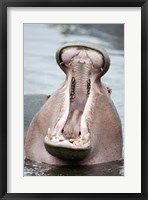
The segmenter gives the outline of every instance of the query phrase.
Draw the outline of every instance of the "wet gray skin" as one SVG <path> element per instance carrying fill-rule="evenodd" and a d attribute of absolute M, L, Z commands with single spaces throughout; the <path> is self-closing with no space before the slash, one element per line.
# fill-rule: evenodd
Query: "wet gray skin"
<path fill-rule="evenodd" d="M 75 43 L 69 43 L 63 46 L 57 51 L 56 56 L 57 62 L 66 75 L 66 79 L 59 89 L 50 97 L 35 116 L 32 121 L 28 130 L 25 145 L 26 153 L 26 157 L 32 160 L 57 165 L 61 165 L 70 163 L 86 165 L 107 162 L 121 159 L 122 153 L 122 138 L 121 123 L 118 115 L 110 96 L 111 90 L 108 86 L 101 83 L 101 78 L 107 71 L 109 69 L 110 61 L 109 57 L 105 50 L 91 43 L 73 42 Z"/>

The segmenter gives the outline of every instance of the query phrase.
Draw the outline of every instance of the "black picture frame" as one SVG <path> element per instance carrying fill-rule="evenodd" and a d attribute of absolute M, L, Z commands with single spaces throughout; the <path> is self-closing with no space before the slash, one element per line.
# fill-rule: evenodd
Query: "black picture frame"
<path fill-rule="evenodd" d="M 148 0 L 84 0 L 73 0 L 69 1 L 61 0 L 28 0 L 0 0 L 0 199 L 24 199 L 22 200 L 29 199 L 127 199 L 125 200 L 132 199 L 144 200 L 148 199 L 148 175 L 147 171 L 148 167 L 148 149 L 147 145 L 148 141 L 147 130 L 147 96 L 148 94 L 146 89 L 148 85 L 147 76 L 148 71 L 147 67 L 148 61 L 147 57 L 148 47 L 148 25 L 147 27 L 148 19 L 147 21 L 148 13 Z M 141 105 L 142 111 L 142 115 L 141 121 L 142 127 L 141 131 L 142 141 L 141 148 L 142 146 L 141 163 L 141 179 L 141 193 L 123 193 L 125 194 L 117 193 L 89 193 L 85 194 L 81 193 L 73 194 L 69 193 L 65 194 L 41 193 L 7 193 L 7 143 L 7 8 L 9 7 L 141 7 L 141 42 L 142 46 L 141 59 L 142 68 L 141 73 L 141 86 L 142 92 L 141 99 L 142 103 Z"/>

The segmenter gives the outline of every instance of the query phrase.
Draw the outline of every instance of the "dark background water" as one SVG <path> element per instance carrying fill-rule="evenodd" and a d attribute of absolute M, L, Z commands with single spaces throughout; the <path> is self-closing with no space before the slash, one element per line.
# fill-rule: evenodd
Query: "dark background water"
<path fill-rule="evenodd" d="M 24 130 L 25 134 L 33 116 L 44 102 L 46 95 L 52 94 L 58 87 L 65 77 L 64 74 L 58 66 L 55 59 L 55 52 L 64 42 L 79 41 L 87 41 L 97 43 L 106 49 L 111 59 L 111 65 L 109 70 L 101 80 L 112 88 L 112 97 L 122 122 L 123 134 L 124 139 L 124 25 L 120 24 L 24 24 Z M 62 166 L 64 167 L 51 166 L 42 163 L 38 163 L 25 159 L 24 162 L 24 175 L 27 176 L 98 176 L 111 176 L 124 175 L 124 160 L 109 163 L 91 166 Z M 38 99 L 37 106 L 34 106 L 34 99 Z M 123 145 L 123 156 L 124 154 L 124 143 Z M 35 94 L 37 98 L 33 98 Z"/>

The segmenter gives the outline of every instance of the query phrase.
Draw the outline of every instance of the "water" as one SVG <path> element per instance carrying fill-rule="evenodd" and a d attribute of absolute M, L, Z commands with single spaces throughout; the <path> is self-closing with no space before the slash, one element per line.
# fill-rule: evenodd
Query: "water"
<path fill-rule="evenodd" d="M 57 49 L 65 42 L 77 41 L 87 41 L 97 43 L 106 49 L 110 57 L 111 61 L 111 65 L 109 71 L 103 76 L 102 81 L 108 85 L 112 90 L 112 98 L 119 114 L 122 124 L 123 132 L 124 134 L 124 62 L 123 39 L 123 25 L 77 25 L 70 25 L 36 24 L 24 24 L 24 93 L 26 98 L 28 95 L 39 94 L 44 94 L 48 95 L 53 93 L 58 87 L 65 78 L 65 75 L 57 64 L 55 58 L 55 53 Z M 89 167 L 75 167 L 69 166 L 61 167 L 51 166 L 44 164 L 38 163 L 31 161 L 25 159 L 24 164 L 24 175 L 36 176 L 41 175 L 43 176 L 48 175 L 54 175 L 52 176 L 61 175 L 65 176 L 68 175 L 104 175 L 108 176 L 113 175 L 124 175 L 124 166 L 123 161 L 113 162 L 106 164 L 97 165 Z M 25 131 L 27 130 L 30 120 L 28 115 L 27 117 L 27 112 L 25 112 L 26 123 L 25 127 Z"/>
<path fill-rule="evenodd" d="M 121 176 L 124 174 L 123 169 L 124 164 L 123 160 L 119 161 L 111 162 L 103 164 L 100 164 L 88 166 L 71 166 L 73 165 L 67 166 L 55 166 L 49 165 L 45 163 L 39 163 L 25 159 L 24 170 L 25 177 L 26 176 Z"/>

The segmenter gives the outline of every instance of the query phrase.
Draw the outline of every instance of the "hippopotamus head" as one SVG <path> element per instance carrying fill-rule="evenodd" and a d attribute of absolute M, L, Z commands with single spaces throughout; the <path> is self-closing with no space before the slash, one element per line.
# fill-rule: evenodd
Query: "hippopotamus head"
<path fill-rule="evenodd" d="M 56 59 L 58 64 L 66 75 L 66 79 L 59 89 L 52 95 L 34 118 L 29 128 L 26 143 L 26 154 L 28 158 L 39 161 L 46 162 L 52 164 L 62 164 L 66 163 L 83 164 L 93 164 L 121 159 L 122 147 L 122 138 L 121 123 L 118 115 L 110 96 L 111 90 L 108 86 L 104 85 L 101 81 L 101 77 L 108 71 L 110 63 L 110 59 L 106 51 L 100 47 L 94 44 L 86 42 L 74 42 L 63 45 L 56 53 Z"/>

